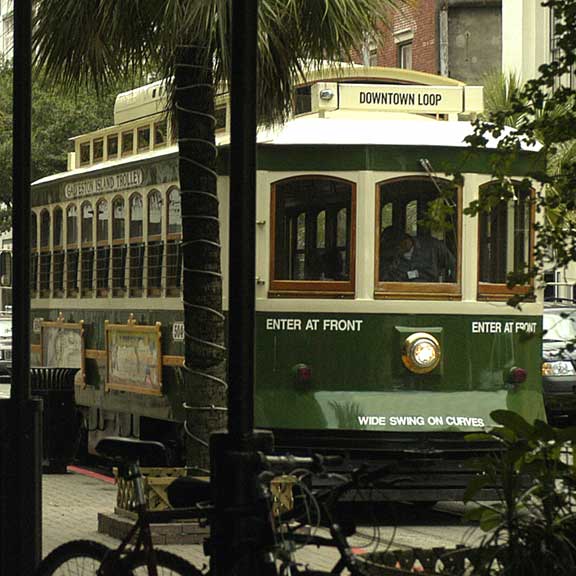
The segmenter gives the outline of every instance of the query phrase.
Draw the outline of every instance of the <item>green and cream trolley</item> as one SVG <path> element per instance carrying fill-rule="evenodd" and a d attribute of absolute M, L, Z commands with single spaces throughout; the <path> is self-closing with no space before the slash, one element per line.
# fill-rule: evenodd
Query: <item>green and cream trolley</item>
<path fill-rule="evenodd" d="M 295 116 L 282 127 L 258 133 L 257 198 L 255 424 L 275 430 L 279 444 L 346 451 L 349 456 L 379 459 L 401 451 L 423 455 L 423 471 L 432 471 L 431 457 L 444 462 L 467 454 L 463 433 L 491 426 L 490 411 L 500 408 L 513 409 L 529 419 L 544 416 L 540 381 L 541 303 L 525 302 L 520 311 L 505 304 L 513 292 L 506 286 L 506 274 L 530 264 L 534 224 L 529 195 L 518 186 L 515 200 L 479 217 L 466 216 L 464 208 L 492 185 L 488 159 L 493 150 L 472 150 L 462 141 L 471 131 L 470 122 L 457 120 L 481 110 L 482 90 L 445 78 L 401 70 L 350 68 L 318 72 L 297 92 Z M 84 413 L 91 440 L 108 433 L 176 439 L 183 420 L 181 381 L 173 375 L 183 358 L 181 230 L 177 153 L 163 109 L 161 82 L 118 96 L 114 127 L 76 137 L 68 171 L 33 183 L 33 279 L 34 352 L 40 362 L 42 324 L 61 318 L 63 332 L 82 321 L 84 342 L 78 351 L 83 374 L 77 381 L 76 398 Z M 227 307 L 228 178 L 226 164 L 228 136 L 226 100 L 217 101 L 217 139 L 222 159 L 218 183 L 223 234 L 224 311 Z M 517 163 L 511 185 L 525 177 L 536 154 L 526 150 Z M 458 171 L 463 177 L 455 181 L 446 174 Z"/>

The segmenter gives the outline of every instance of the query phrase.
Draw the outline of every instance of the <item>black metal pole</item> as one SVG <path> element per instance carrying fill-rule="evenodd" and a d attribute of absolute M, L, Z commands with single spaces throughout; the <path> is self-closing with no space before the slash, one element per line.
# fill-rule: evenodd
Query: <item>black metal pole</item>
<path fill-rule="evenodd" d="M 217 516 L 211 527 L 211 573 L 217 576 L 258 576 L 265 573 L 264 557 L 256 551 L 258 544 L 265 536 L 265 529 L 256 509 L 254 482 L 257 472 L 249 456 L 255 449 L 266 450 L 271 444 L 271 436 L 264 434 L 255 434 L 253 411 L 255 276 L 256 164 L 256 74 L 258 0 L 232 0 L 232 31 L 230 210 L 229 245 L 229 346 L 228 433 L 211 435 L 211 461 L 212 483 Z M 230 510 L 252 510 L 251 514 L 231 514 Z"/>
<path fill-rule="evenodd" d="M 11 396 L 5 413 L 11 423 L 7 453 L 2 455 L 10 465 L 2 496 L 8 499 L 7 506 L 3 506 L 0 521 L 0 538 L 3 544 L 0 572 L 8 574 L 32 574 L 41 557 L 41 406 L 41 401 L 31 398 L 30 377 L 30 226 L 31 137 L 32 51 L 31 42 L 32 20 L 32 0 L 16 0 L 14 4 L 13 122 L 13 209 L 12 214 L 13 234 L 13 350 Z"/>
<path fill-rule="evenodd" d="M 13 251 L 14 258 L 13 295 L 13 340 L 18 346 L 18 353 L 13 356 L 13 384 L 11 394 L 19 404 L 26 402 L 30 397 L 30 259 L 30 193 L 31 159 L 31 23 L 32 14 L 31 0 L 17 0 L 14 4 L 14 55 L 13 78 L 14 91 L 13 112 Z"/>
<path fill-rule="evenodd" d="M 255 275 L 255 228 L 256 212 L 255 208 L 256 170 L 256 80 L 257 20 L 258 0 L 235 0 L 232 4 L 232 23 L 231 129 L 230 208 L 230 222 L 229 239 L 230 255 L 229 278 L 229 368 L 228 427 L 231 443 L 239 447 L 253 432 L 254 325 Z"/>

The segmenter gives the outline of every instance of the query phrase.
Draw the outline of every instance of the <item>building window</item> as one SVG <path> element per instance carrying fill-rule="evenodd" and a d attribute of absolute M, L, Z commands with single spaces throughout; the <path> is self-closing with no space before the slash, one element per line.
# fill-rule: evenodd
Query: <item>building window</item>
<path fill-rule="evenodd" d="M 321 176 L 292 178 L 274 184 L 272 190 L 272 212 L 273 230 L 271 284 L 271 291 L 280 293 L 298 291 L 313 292 L 317 295 L 324 295 L 333 293 L 354 295 L 354 250 L 355 184 L 344 180 Z"/>
<path fill-rule="evenodd" d="M 520 187 L 520 183 L 513 183 L 514 188 L 511 200 L 500 202 L 488 212 L 482 211 L 479 216 L 479 297 L 507 299 L 514 293 L 527 293 L 531 287 L 526 285 L 511 288 L 506 287 L 511 275 L 526 273 L 532 264 L 532 233 L 534 216 L 530 190 Z M 489 183 L 480 188 L 480 195 L 486 194 L 509 197 L 509 191 L 503 190 L 498 183 Z"/>
<path fill-rule="evenodd" d="M 460 221 L 459 192 L 450 182 L 437 179 L 433 182 L 419 177 L 409 177 L 382 182 L 378 185 L 377 211 L 379 215 L 376 278 L 376 295 L 380 297 L 423 297 L 431 299 L 460 297 L 459 276 L 459 253 Z"/>
<path fill-rule="evenodd" d="M 560 35 L 557 31 L 557 26 L 562 23 L 556 14 L 554 8 L 550 7 L 550 61 L 554 62 L 558 62 L 563 55 L 563 51 L 559 43 Z M 572 91 L 576 86 L 576 80 L 575 76 L 574 65 L 571 65 L 566 75 L 554 78 L 554 89 L 558 89 L 562 86 L 569 87 Z"/>
<path fill-rule="evenodd" d="M 412 69 L 412 41 L 399 44 L 397 48 L 398 50 L 398 67 L 404 69 Z"/>
<path fill-rule="evenodd" d="M 107 158 L 112 159 L 117 158 L 118 154 L 118 134 L 113 134 L 108 136 L 107 137 Z"/>
<path fill-rule="evenodd" d="M 215 131 L 224 131 L 226 128 L 226 120 L 227 110 L 225 106 L 221 107 L 217 107 L 214 112 L 215 122 Z"/>

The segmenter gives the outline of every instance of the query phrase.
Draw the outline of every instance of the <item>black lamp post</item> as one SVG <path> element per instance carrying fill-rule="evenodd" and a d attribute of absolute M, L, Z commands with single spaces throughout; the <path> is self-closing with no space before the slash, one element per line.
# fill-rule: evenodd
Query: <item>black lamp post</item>
<path fill-rule="evenodd" d="M 0 429 L 0 499 L 2 503 L 0 511 L 0 574 L 32 574 L 41 557 L 41 401 L 30 397 L 30 241 L 31 117 L 31 33 L 32 9 L 31 0 L 16 0 L 14 4 L 13 123 L 13 251 L 14 258 L 13 293 L 13 353 L 11 398 L 0 403 L 0 418 L 2 422 Z"/>

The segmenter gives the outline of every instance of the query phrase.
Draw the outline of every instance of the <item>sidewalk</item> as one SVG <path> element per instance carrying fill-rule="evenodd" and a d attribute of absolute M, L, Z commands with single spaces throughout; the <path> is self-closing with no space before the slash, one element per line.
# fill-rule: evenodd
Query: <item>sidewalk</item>
<path fill-rule="evenodd" d="M 112 547 L 117 545 L 118 541 L 97 531 L 99 512 L 109 513 L 114 510 L 116 498 L 116 487 L 110 479 L 105 480 L 97 474 L 93 477 L 78 473 L 72 467 L 68 473 L 63 475 L 43 475 L 43 556 L 62 543 L 74 539 L 93 539 Z M 458 544 L 473 545 L 481 535 L 478 529 L 460 525 L 428 526 L 401 526 L 397 528 L 389 527 L 380 528 L 377 536 L 378 548 L 386 548 L 392 538 L 393 542 L 391 548 L 409 548 L 452 547 Z M 330 569 L 334 564 L 337 554 L 333 549 L 307 547 L 299 553 L 299 560 L 319 569 Z M 160 547 L 171 551 L 187 559 L 199 568 L 207 562 L 201 545 L 167 545 Z M 356 547 L 370 550 L 374 550 L 373 537 L 375 531 L 371 528 L 361 528 L 361 534 L 354 537 L 352 544 Z"/>

